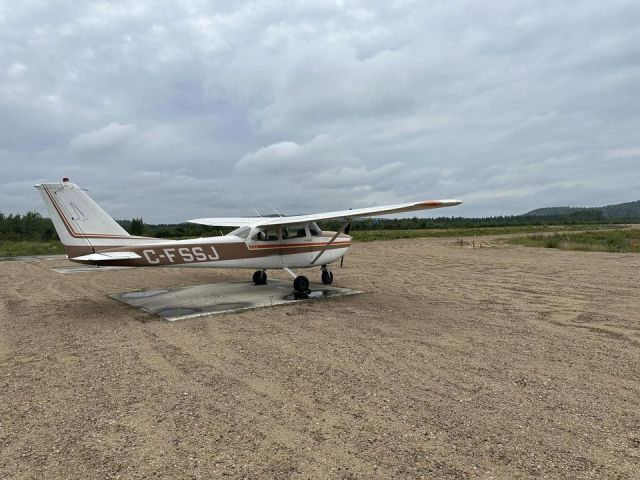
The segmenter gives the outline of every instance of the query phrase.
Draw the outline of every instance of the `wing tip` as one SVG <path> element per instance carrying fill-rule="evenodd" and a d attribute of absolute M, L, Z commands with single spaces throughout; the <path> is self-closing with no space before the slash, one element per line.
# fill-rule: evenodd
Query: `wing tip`
<path fill-rule="evenodd" d="M 418 203 L 419 205 L 433 208 L 444 207 L 456 206 L 462 204 L 463 202 L 462 200 L 454 199 L 444 199 L 442 200 L 430 200 Z"/>

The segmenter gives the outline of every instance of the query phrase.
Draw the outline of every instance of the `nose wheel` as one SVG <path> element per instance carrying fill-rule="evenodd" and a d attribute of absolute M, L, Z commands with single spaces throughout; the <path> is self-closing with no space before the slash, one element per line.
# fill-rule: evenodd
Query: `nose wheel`
<path fill-rule="evenodd" d="M 328 285 L 332 284 L 333 280 L 333 273 L 327 269 L 326 265 L 323 265 L 321 269 L 322 270 L 321 277 L 322 282 L 324 285 Z"/>
<path fill-rule="evenodd" d="M 294 290 L 299 293 L 308 293 L 309 291 L 309 281 L 307 277 L 301 275 L 296 277 L 293 282 Z"/>
<path fill-rule="evenodd" d="M 308 294 L 310 293 L 309 285 L 310 285 L 308 278 L 304 276 L 300 275 L 296 275 L 292 270 L 287 267 L 282 267 L 282 269 L 294 278 L 293 284 L 294 292 L 294 298 L 301 299 L 308 298 Z"/>
<path fill-rule="evenodd" d="M 263 285 L 267 283 L 267 275 L 265 271 L 263 270 L 259 270 L 254 273 L 252 278 L 255 285 Z"/>
<path fill-rule="evenodd" d="M 307 299 L 310 292 L 309 285 L 309 281 L 307 277 L 303 276 L 297 276 L 294 280 L 293 284 L 294 290 L 294 299 Z"/>

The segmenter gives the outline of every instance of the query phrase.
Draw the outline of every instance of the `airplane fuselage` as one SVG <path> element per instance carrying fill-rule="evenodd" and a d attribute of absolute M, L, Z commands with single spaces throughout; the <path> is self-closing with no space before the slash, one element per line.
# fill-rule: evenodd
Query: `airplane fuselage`
<path fill-rule="evenodd" d="M 140 267 L 163 266 L 234 268 L 262 269 L 303 268 L 333 263 L 347 253 L 351 245 L 351 237 L 342 233 L 327 247 L 335 232 L 322 231 L 319 236 L 259 241 L 249 241 L 232 235 L 184 240 L 167 240 L 149 239 L 149 244 L 137 243 L 133 245 L 114 247 L 100 246 L 92 249 L 85 246 L 66 247 L 68 257 L 77 263 L 92 264 L 98 263 L 90 260 L 76 260 L 73 258 L 92 253 L 125 252 L 135 252 L 141 258 L 129 259 L 117 259 L 98 262 L 102 265 Z M 325 248 L 321 256 L 313 263 L 314 258 Z"/>

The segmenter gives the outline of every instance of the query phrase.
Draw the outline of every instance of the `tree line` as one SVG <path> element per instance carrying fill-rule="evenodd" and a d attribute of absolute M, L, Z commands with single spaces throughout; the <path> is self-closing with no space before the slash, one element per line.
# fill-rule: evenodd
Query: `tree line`
<path fill-rule="evenodd" d="M 45 241 L 58 240 L 57 234 L 50 218 L 44 217 L 36 212 L 29 212 L 23 215 L 19 214 L 5 214 L 0 211 L 0 240 L 11 241 Z M 136 218 L 117 222 L 132 235 L 148 236 L 166 238 L 213 236 L 221 234 L 221 230 L 217 228 L 187 223 L 175 224 L 163 224 L 157 225 L 145 224 L 141 218 Z M 223 229 L 222 233 L 228 233 L 231 229 Z"/>
<path fill-rule="evenodd" d="M 529 215 L 500 216 L 477 218 L 460 217 L 414 218 L 389 219 L 371 218 L 354 220 L 350 230 L 398 230 L 498 227 L 534 225 L 583 225 L 613 223 L 640 223 L 640 217 L 609 218 L 604 216 L 602 211 L 597 209 L 583 209 L 572 213 L 546 216 Z M 0 212 L 0 240 L 19 241 L 25 240 L 34 241 L 48 241 L 58 239 L 52 221 L 36 212 L 29 212 L 25 214 L 5 214 Z M 133 235 L 168 238 L 203 237 L 214 236 L 228 233 L 232 228 L 219 228 L 189 223 L 169 224 L 145 224 L 141 217 L 130 220 L 118 221 L 123 228 Z M 338 220 L 321 222 L 321 228 L 328 230 L 338 230 L 344 222 Z"/>
<path fill-rule="evenodd" d="M 29 212 L 23 215 L 17 214 L 10 214 L 6 215 L 0 211 L 0 240 L 19 241 L 23 240 L 40 241 L 49 241 L 58 239 L 56 232 L 51 219 L 43 217 L 38 212 Z"/>
<path fill-rule="evenodd" d="M 469 228 L 518 226 L 541 225 L 563 225 L 617 223 L 629 223 L 638 222 L 640 218 L 613 219 L 605 218 L 602 211 L 595 209 L 586 209 L 563 215 L 553 215 L 545 216 L 523 215 L 483 217 L 478 218 L 462 217 L 448 217 L 422 218 L 418 217 L 395 219 L 370 218 L 354 220 L 351 226 L 351 230 L 397 230 L 430 229 Z M 329 230 L 337 230 L 344 222 L 335 220 L 324 223 L 323 227 Z"/>

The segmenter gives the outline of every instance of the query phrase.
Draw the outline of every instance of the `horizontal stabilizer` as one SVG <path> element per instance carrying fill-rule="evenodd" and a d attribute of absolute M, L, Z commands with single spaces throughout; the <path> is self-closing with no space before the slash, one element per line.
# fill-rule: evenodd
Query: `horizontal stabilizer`
<path fill-rule="evenodd" d="M 118 260 L 135 259 L 139 259 L 142 257 L 134 252 L 107 252 L 103 253 L 95 253 L 77 257 L 71 258 L 71 260 L 82 261 L 98 261 L 96 262 L 105 261 Z"/>

